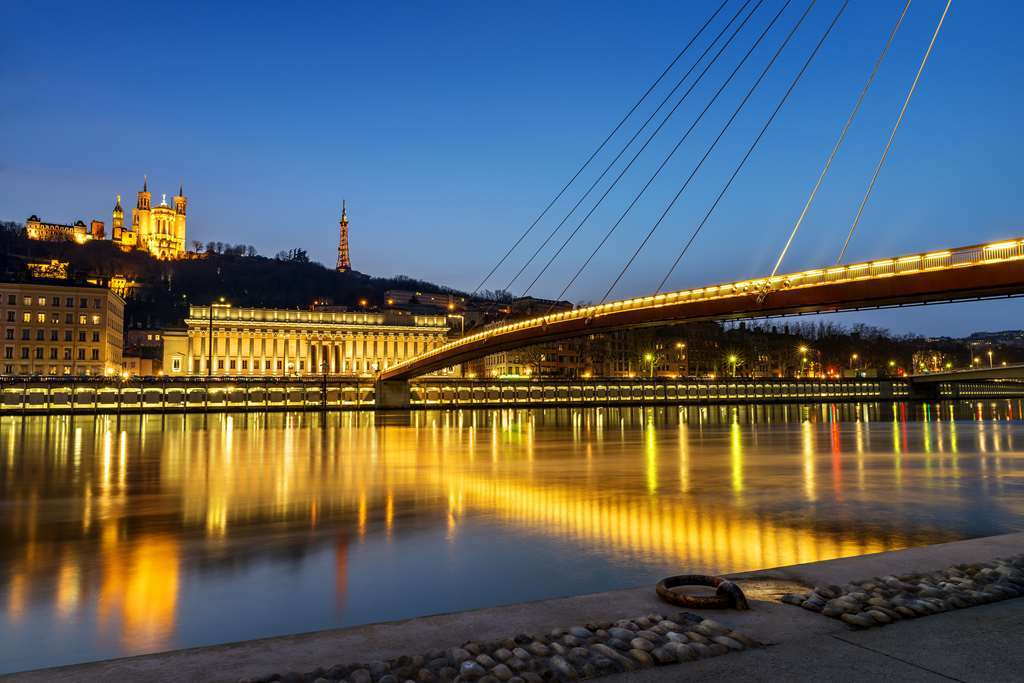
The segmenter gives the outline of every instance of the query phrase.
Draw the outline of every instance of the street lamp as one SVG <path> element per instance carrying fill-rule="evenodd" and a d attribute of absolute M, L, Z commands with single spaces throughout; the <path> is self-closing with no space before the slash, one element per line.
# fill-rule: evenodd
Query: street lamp
<path fill-rule="evenodd" d="M 650 352 L 646 352 L 643 357 L 644 361 L 650 363 L 650 378 L 654 379 L 653 378 L 654 372 L 654 365 L 655 359 L 654 354 Z"/>
<path fill-rule="evenodd" d="M 736 367 L 738 360 L 737 354 L 731 354 L 728 356 L 728 360 L 731 365 L 731 373 L 734 378 L 736 375 Z"/>
<path fill-rule="evenodd" d="M 994 367 L 993 366 L 993 352 L 990 348 L 987 352 L 990 368 Z"/>
<path fill-rule="evenodd" d="M 854 367 L 856 362 L 859 358 L 859 354 L 856 353 L 852 353 L 850 359 L 850 366 L 851 370 L 855 368 Z"/>
<path fill-rule="evenodd" d="M 230 304 L 225 303 L 225 299 L 222 295 L 218 300 L 217 304 L 211 302 L 208 309 L 209 315 L 208 338 L 208 361 L 207 376 L 209 379 L 212 375 L 213 351 L 213 310 L 215 305 L 219 305 L 223 307 L 230 307 Z"/>

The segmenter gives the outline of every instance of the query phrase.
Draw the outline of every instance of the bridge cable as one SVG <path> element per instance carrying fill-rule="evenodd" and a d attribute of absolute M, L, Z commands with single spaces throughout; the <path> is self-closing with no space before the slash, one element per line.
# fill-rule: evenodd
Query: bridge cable
<path fill-rule="evenodd" d="M 841 263 L 855 230 L 858 226 L 864 210 L 901 123 L 912 96 L 915 91 L 923 71 L 932 51 L 951 5 L 952 0 L 947 0 L 945 7 L 922 59 L 921 63 L 904 101 L 903 105 L 878 163 L 875 169 L 865 194 L 860 204 L 852 225 L 837 259 L 836 264 Z"/>
<path fill-rule="evenodd" d="M 912 1 L 907 0 L 900 15 L 890 32 L 888 38 L 871 71 L 840 133 L 798 218 L 795 223 L 787 240 L 771 272 L 758 296 L 758 301 L 763 301 L 770 289 L 772 280 L 776 275 L 821 186 L 840 148 L 844 142 L 848 132 L 891 46 L 898 31 L 906 16 Z"/>
<path fill-rule="evenodd" d="M 710 145 L 677 192 L 658 218 L 601 299 L 601 303 L 605 302 L 612 291 L 632 264 L 638 255 L 704 164 L 763 80 L 780 55 L 802 24 L 816 3 L 816 0 L 812 0 L 772 56 Z"/>
<path fill-rule="evenodd" d="M 792 0 L 787 0 L 782 6 L 741 59 L 704 108 L 669 153 L 643 187 L 608 231 L 591 254 L 587 258 L 563 289 L 556 299 L 560 300 L 585 269 L 650 186 L 659 175 L 682 144 L 689 136 L 750 56 L 770 31 Z M 531 288 L 543 273 L 549 268 L 582 226 L 582 222 L 562 244 L 530 285 Z M 743 21 L 746 22 L 760 6 L 760 1 Z M 628 167 L 620 174 L 619 179 L 624 173 Z M 584 220 L 590 216 L 589 212 Z"/>
<path fill-rule="evenodd" d="M 555 204 L 588 166 L 669 72 L 727 4 L 730 0 L 724 0 L 708 18 L 675 57 L 635 103 L 566 184 L 561 189 L 531 224 L 505 253 L 498 262 L 483 279 L 472 292 L 471 296 L 475 295 L 494 274 Z"/>
<path fill-rule="evenodd" d="M 849 0 L 845 0 L 836 15 L 803 65 L 792 81 L 789 87 L 735 169 L 730 177 L 678 255 L 670 268 L 656 289 L 656 293 L 660 293 L 665 284 L 706 223 L 721 201 L 733 182 L 753 153 L 770 126 L 792 93 L 818 53 L 848 5 Z"/>
<path fill-rule="evenodd" d="M 746 24 L 762 5 L 765 0 L 757 0 L 756 4 L 737 26 L 729 37 L 704 68 L 684 94 L 680 98 L 654 131 L 649 136 L 604 192 L 594 205 L 572 231 L 534 278 L 524 292 L 524 297 L 555 261 L 618 183 L 681 105 L 686 98 L 729 46 Z M 785 0 L 787 4 L 792 0 Z"/>
<path fill-rule="evenodd" d="M 680 79 L 618 153 L 608 164 L 602 172 L 542 243 L 537 248 L 523 266 L 519 269 L 504 289 L 509 290 L 522 274 L 540 254 L 544 249 L 617 162 L 677 91 L 738 17 L 746 8 L 752 0 L 746 0 L 734 15 L 709 44 Z M 680 103 L 690 94 L 703 75 L 702 72 L 681 98 Z M 734 31 L 733 38 L 739 31 L 742 25 Z M 711 64 L 716 61 L 718 54 L 712 59 Z M 604 199 L 605 194 L 598 203 Z"/>

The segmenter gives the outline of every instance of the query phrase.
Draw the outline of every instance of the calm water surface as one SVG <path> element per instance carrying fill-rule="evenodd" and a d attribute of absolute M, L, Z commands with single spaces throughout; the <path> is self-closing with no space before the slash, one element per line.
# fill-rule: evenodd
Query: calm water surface
<path fill-rule="evenodd" d="M 1024 425 L 1020 403 L 893 404 L 423 412 L 394 417 L 373 413 L 0 418 L 0 672 L 275 635 L 652 583 L 668 573 L 748 570 L 1024 529 Z"/>

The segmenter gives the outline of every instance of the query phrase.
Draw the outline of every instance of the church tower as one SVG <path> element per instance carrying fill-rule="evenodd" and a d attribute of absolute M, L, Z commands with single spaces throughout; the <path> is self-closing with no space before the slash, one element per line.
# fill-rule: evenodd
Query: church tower
<path fill-rule="evenodd" d="M 346 272 L 351 270 L 351 265 L 349 253 L 348 224 L 345 201 L 343 200 L 342 212 L 340 220 L 340 229 L 338 253 L 337 268 L 337 272 Z"/>
<path fill-rule="evenodd" d="M 136 207 L 133 211 L 132 222 L 132 229 L 137 235 L 140 244 L 143 244 L 145 239 L 147 239 L 150 231 L 151 194 L 148 190 L 148 178 L 144 175 L 144 185 L 142 190 L 137 193 L 137 203 Z"/>
<path fill-rule="evenodd" d="M 118 193 L 115 206 L 112 213 L 112 227 L 114 239 L 117 239 L 124 226 L 124 212 L 122 208 L 120 195 Z"/>
<path fill-rule="evenodd" d="M 186 214 L 187 200 L 183 193 L 183 185 L 179 184 L 179 193 L 173 199 L 175 214 L 175 237 L 184 244 L 186 227 Z"/>

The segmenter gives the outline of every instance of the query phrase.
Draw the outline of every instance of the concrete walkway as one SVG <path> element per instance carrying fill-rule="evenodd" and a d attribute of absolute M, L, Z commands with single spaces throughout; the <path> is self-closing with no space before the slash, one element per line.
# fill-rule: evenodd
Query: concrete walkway
<path fill-rule="evenodd" d="M 1024 675 L 1024 598 L 904 622 L 868 631 L 852 631 L 840 621 L 778 602 L 778 596 L 805 586 L 943 568 L 955 564 L 981 561 L 1024 553 L 1024 533 L 998 536 L 734 575 L 751 599 L 751 612 L 713 612 L 714 619 L 770 645 L 764 649 L 612 677 L 604 680 L 669 681 L 692 679 L 757 681 L 885 678 L 910 681 L 949 680 L 980 681 L 1021 680 Z M 520 632 L 537 632 L 593 621 L 611 620 L 653 612 L 668 614 L 679 611 L 660 602 L 649 587 L 514 605 L 365 626 L 135 657 L 10 675 L 9 680 L 30 683 L 38 681 L 228 681 L 350 662 L 383 659 L 461 644 L 466 641 L 501 639 Z"/>

